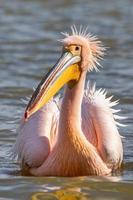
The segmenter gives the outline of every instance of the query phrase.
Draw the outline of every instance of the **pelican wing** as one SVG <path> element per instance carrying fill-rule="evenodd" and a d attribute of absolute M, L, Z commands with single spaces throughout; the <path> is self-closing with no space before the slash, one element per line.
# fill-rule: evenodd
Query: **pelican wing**
<path fill-rule="evenodd" d="M 50 101 L 47 105 L 37 112 L 26 122 L 22 122 L 18 130 L 18 135 L 14 148 L 13 153 L 17 156 L 20 163 L 28 165 L 30 167 L 37 167 L 41 165 L 47 157 L 49 155 L 50 151 L 53 146 L 56 139 L 57 127 L 59 110 L 55 102 L 54 101 Z"/>
<path fill-rule="evenodd" d="M 117 124 L 115 118 L 119 119 L 120 117 L 113 114 L 117 112 L 117 110 L 113 109 L 112 106 L 114 106 L 119 103 L 117 102 L 110 101 L 112 97 L 106 98 L 106 91 L 101 89 L 100 90 L 96 90 L 94 84 L 92 87 L 88 85 L 87 89 L 86 89 L 82 104 L 82 128 L 84 133 L 86 137 L 97 149 L 100 155 L 104 161 L 108 166 L 112 168 L 116 168 L 121 164 L 123 155 L 123 150 L 122 146 L 121 137 L 118 131 Z"/>

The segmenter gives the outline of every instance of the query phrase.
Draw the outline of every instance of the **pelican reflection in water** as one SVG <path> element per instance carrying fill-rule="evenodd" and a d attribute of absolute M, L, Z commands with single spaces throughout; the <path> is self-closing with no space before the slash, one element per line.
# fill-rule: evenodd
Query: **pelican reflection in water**
<path fill-rule="evenodd" d="M 73 25 L 71 34 L 66 33 L 64 34 L 65 38 L 61 40 L 63 47 L 62 54 L 58 61 L 50 70 L 42 80 L 33 94 L 27 106 L 23 119 L 19 128 L 19 132 L 14 149 L 14 153 L 18 158 L 21 164 L 22 170 L 26 170 L 29 174 L 37 176 L 73 176 L 96 175 L 107 175 L 121 166 L 123 158 L 123 150 L 121 138 L 117 128 L 116 118 L 120 119 L 119 115 L 113 114 L 119 111 L 113 108 L 118 102 L 111 101 L 111 97 L 106 98 L 106 91 L 101 89 L 97 91 L 94 85 L 88 84 L 86 89 L 85 87 L 85 83 L 87 72 L 98 69 L 100 59 L 103 57 L 105 49 L 97 38 L 87 33 L 87 29 L 80 28 L 79 32 Z M 66 84 L 64 91 L 63 98 L 51 98 Z"/>

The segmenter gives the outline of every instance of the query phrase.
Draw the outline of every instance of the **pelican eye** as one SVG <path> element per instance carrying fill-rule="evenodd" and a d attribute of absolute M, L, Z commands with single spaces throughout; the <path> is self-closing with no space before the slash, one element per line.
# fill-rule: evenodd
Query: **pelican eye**
<path fill-rule="evenodd" d="M 77 52 L 79 50 L 79 46 L 76 46 L 75 49 Z"/>
<path fill-rule="evenodd" d="M 71 53 L 76 56 L 76 55 L 80 56 L 81 52 L 81 46 L 77 45 L 70 45 L 68 48 Z"/>

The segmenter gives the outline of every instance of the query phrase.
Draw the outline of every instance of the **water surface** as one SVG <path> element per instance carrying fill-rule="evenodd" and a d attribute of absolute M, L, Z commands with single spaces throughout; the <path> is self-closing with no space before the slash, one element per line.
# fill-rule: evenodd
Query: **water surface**
<path fill-rule="evenodd" d="M 93 199 L 100 200 L 108 199 L 112 200 L 125 199 L 133 199 L 133 106 L 133 60 L 131 55 L 133 55 L 133 28 L 132 24 L 133 16 L 133 0 L 106 1 L 104 0 L 98 1 L 86 0 L 82 1 L 76 0 L 61 1 L 61 0 L 47 2 L 42 0 L 1 0 L 0 3 L 0 199 L 3 200 L 23 200 L 30 199 L 34 200 L 41 199 Z M 106 58 L 102 63 L 104 67 L 99 74 L 94 72 L 88 75 L 88 79 L 97 81 L 97 87 L 107 88 L 110 94 L 114 94 L 116 98 L 120 98 L 120 104 L 118 107 L 122 110 L 121 114 L 129 118 L 123 121 L 128 126 L 125 128 L 120 128 L 120 133 L 126 138 L 123 139 L 124 151 L 124 165 L 122 171 L 110 178 L 82 177 L 73 178 L 39 177 L 23 177 L 19 172 L 19 166 L 17 162 L 10 159 L 9 152 L 16 139 L 17 134 L 13 130 L 18 126 L 20 118 L 24 110 L 25 106 L 21 99 L 32 94 L 32 88 L 36 86 L 41 78 L 56 61 L 60 54 L 61 45 L 57 40 L 62 38 L 60 31 L 68 31 L 72 24 L 89 26 L 89 31 L 97 35 L 104 43 L 108 47 Z"/>

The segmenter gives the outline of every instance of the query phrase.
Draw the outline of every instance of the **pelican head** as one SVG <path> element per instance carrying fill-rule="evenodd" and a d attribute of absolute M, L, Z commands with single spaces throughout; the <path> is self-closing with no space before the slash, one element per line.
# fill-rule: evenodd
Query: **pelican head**
<path fill-rule="evenodd" d="M 101 59 L 104 53 L 104 48 L 101 43 L 96 37 L 91 35 L 90 33 L 85 33 L 87 32 L 87 28 L 83 29 L 80 27 L 79 33 L 77 30 L 75 26 L 74 26 L 72 27 L 71 28 L 71 34 L 65 33 L 62 34 L 66 37 L 64 39 L 60 40 L 62 42 L 63 46 L 62 52 L 61 56 L 57 62 L 50 70 L 45 76 L 42 80 L 33 94 L 31 99 L 26 109 L 24 117 L 26 121 L 33 113 L 34 113 L 47 103 L 50 99 L 52 97 L 67 83 L 70 87 L 72 87 L 79 81 L 81 73 L 84 71 L 90 71 L 94 69 L 97 70 L 96 64 L 99 65 L 99 59 Z"/>

